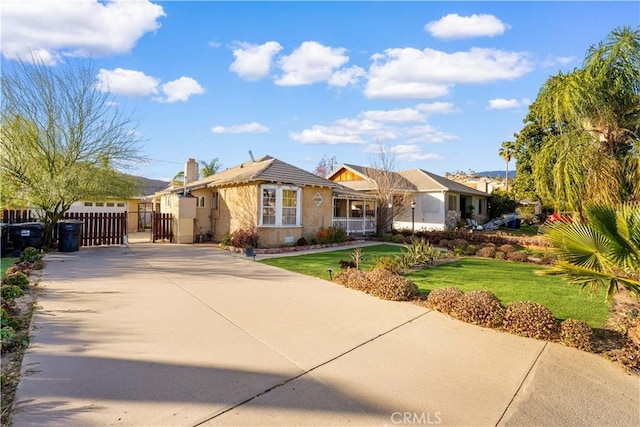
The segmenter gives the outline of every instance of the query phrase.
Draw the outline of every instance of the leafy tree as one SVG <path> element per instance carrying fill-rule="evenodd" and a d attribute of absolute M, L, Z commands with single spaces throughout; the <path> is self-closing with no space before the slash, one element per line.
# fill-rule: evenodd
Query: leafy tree
<path fill-rule="evenodd" d="M 173 186 L 183 186 L 184 184 L 184 171 L 181 171 L 177 173 L 176 174 L 172 179 L 171 182 Z"/>
<path fill-rule="evenodd" d="M 640 298 L 640 202 L 629 202 L 614 208 L 608 205 L 588 205 L 585 209 L 585 222 L 574 221 L 570 223 L 559 221 L 544 226 L 543 231 L 560 250 L 561 261 L 557 262 L 551 269 L 543 270 L 539 274 L 561 275 L 571 282 L 589 288 L 592 292 L 604 286 L 606 293 L 606 298 L 610 299 L 621 286 L 625 288 L 636 298 Z"/>
<path fill-rule="evenodd" d="M 505 179 L 506 187 L 506 191 L 510 190 L 509 189 L 509 163 L 513 156 L 515 149 L 515 144 L 510 141 L 506 141 L 502 143 L 498 153 L 505 161 L 506 165 Z"/>
<path fill-rule="evenodd" d="M 136 179 L 119 171 L 141 159 L 134 124 L 130 116 L 123 115 L 110 97 L 97 89 L 94 80 L 95 73 L 91 64 L 64 64 L 53 68 L 48 66 L 35 54 L 30 61 L 16 61 L 10 69 L 3 69 L 1 77 L 2 98 L 1 103 L 2 113 L 0 125 L 0 178 L 9 191 L 2 191 L 2 206 L 29 206 L 36 209 L 41 220 L 45 225 L 45 245 L 50 243 L 54 227 L 74 202 L 81 200 L 98 200 L 110 197 L 127 198 L 137 194 Z"/>
<path fill-rule="evenodd" d="M 215 174 L 221 169 L 222 165 L 217 157 L 208 162 L 202 160 L 199 162 L 201 166 L 199 173 L 200 174 L 200 178 L 204 178 Z"/>
<path fill-rule="evenodd" d="M 491 195 L 488 206 L 488 213 L 491 218 L 495 218 L 499 217 L 504 214 L 512 213 L 516 211 L 517 203 L 516 199 L 509 193 L 505 191 L 498 190 L 494 190 Z"/>
<path fill-rule="evenodd" d="M 567 74 L 560 73 L 548 79 L 530 109 L 530 116 L 546 133 L 543 143 L 534 159 L 532 171 L 538 193 L 548 201 L 553 201 L 556 207 L 562 208 L 562 204 L 574 211 L 581 212 L 585 203 L 602 203 L 614 205 L 630 200 L 640 200 L 640 163 L 638 152 L 640 145 L 638 134 L 640 127 L 640 29 L 620 28 L 611 32 L 605 41 L 589 48 L 582 67 Z"/>

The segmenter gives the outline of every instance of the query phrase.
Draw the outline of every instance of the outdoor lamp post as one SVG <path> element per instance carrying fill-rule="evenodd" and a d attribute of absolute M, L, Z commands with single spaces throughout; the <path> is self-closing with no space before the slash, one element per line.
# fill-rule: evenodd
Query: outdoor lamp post
<path fill-rule="evenodd" d="M 412 214 L 412 235 L 414 234 L 415 226 L 415 204 L 416 206 L 415 200 L 412 200 L 411 204 Z"/>

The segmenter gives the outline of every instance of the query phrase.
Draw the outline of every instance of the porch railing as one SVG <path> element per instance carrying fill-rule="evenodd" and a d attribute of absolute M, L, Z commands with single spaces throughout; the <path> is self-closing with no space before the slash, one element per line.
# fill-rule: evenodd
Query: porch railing
<path fill-rule="evenodd" d="M 346 230 L 347 234 L 375 234 L 377 230 L 375 218 L 368 218 L 333 218 L 333 226 L 341 228 Z"/>

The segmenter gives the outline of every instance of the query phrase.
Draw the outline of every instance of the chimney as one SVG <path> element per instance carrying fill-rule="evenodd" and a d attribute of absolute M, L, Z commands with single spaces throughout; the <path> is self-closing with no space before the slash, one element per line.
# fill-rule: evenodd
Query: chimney
<path fill-rule="evenodd" d="M 199 176 L 199 168 L 198 164 L 194 158 L 189 158 L 185 164 L 184 177 L 184 182 L 185 186 L 197 180 Z"/>
<path fill-rule="evenodd" d="M 480 179 L 477 183 L 477 190 L 484 192 L 488 192 L 488 184 L 486 180 L 484 179 Z"/>

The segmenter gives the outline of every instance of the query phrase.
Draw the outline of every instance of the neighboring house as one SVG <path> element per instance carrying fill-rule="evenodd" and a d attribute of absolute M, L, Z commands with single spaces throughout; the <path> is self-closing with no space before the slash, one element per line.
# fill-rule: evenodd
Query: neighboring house
<path fill-rule="evenodd" d="M 135 176 L 134 178 L 138 181 L 139 195 L 129 199 L 84 200 L 73 203 L 68 212 L 71 213 L 127 213 L 127 232 L 145 231 L 151 228 L 153 205 L 152 195 L 166 188 L 170 183 L 166 181 L 149 179 Z"/>
<path fill-rule="evenodd" d="M 390 205 L 393 228 L 398 229 L 431 230 L 443 230 L 457 226 L 461 219 L 474 219 L 481 223 L 486 221 L 489 193 L 474 189 L 421 169 L 416 169 L 394 172 L 385 172 L 372 168 L 346 164 L 342 164 L 328 176 L 329 180 L 339 183 L 354 190 L 370 195 L 379 194 L 379 189 L 376 179 L 389 183 L 390 191 L 398 195 Z"/>
<path fill-rule="evenodd" d="M 161 213 L 172 213 L 174 220 L 174 236 L 177 243 L 192 243 L 209 236 L 216 241 L 221 241 L 227 235 L 239 230 L 257 229 L 260 247 L 276 247 L 295 243 L 303 237 L 308 241 L 315 237 L 320 229 L 336 225 L 345 228 L 349 234 L 375 233 L 376 213 L 375 200 L 372 196 L 354 191 L 339 184 L 269 156 L 246 162 L 202 179 L 198 179 L 198 163 L 192 158 L 185 165 L 185 183 L 183 187 L 171 187 L 155 194 L 154 201 Z"/>

